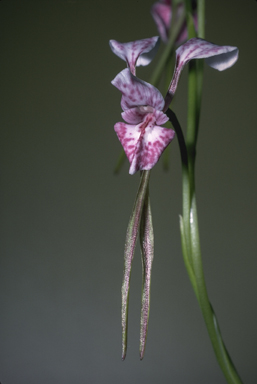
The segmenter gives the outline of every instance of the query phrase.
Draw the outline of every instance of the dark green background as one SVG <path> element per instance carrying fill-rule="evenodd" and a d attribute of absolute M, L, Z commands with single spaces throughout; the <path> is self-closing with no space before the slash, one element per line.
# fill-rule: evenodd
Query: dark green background
<path fill-rule="evenodd" d="M 149 11 L 153 1 L 119 0 L 92 2 L 79 0 L 29 1 L 13 1 L 1 0 L 0 5 L 0 78 L 1 176 L 0 343 L 0 380 L 2 384 L 160 383 L 210 384 L 225 383 L 214 356 L 201 314 L 185 271 L 181 254 L 178 220 L 181 209 L 181 171 L 177 140 L 171 144 L 170 171 L 165 173 L 160 162 L 153 170 L 151 178 L 151 196 L 155 234 L 155 258 L 153 268 L 150 321 L 145 359 L 139 362 L 139 336 L 141 277 L 140 253 L 137 249 L 133 266 L 130 297 L 128 354 L 125 363 L 121 361 L 120 291 L 123 266 L 123 251 L 126 228 L 139 181 L 139 175 L 129 176 L 127 162 L 119 176 L 112 174 L 121 147 L 112 127 L 120 120 L 120 93 L 109 83 L 126 64 L 113 55 L 108 46 L 108 39 L 128 41 L 157 35 L 157 31 Z M 257 2 L 253 0 L 217 1 L 206 1 L 206 38 L 215 43 L 239 46 L 240 58 L 234 67 L 222 73 L 206 67 L 197 162 L 197 194 L 204 266 L 209 294 L 218 317 L 226 345 L 245 383 L 257 384 L 257 312 L 256 308 L 257 238 L 256 169 L 257 151 L 256 108 Z M 187 73 L 185 69 L 173 107 L 181 123 L 185 128 L 187 104 Z M 138 70 L 138 76 L 148 80 L 153 65 Z"/>

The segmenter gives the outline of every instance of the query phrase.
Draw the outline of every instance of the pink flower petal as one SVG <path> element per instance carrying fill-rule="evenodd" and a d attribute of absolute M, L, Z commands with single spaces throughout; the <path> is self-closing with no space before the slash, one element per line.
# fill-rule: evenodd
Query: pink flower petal
<path fill-rule="evenodd" d="M 157 126 L 152 127 L 147 127 L 144 134 L 141 134 L 135 149 L 133 160 L 132 160 L 129 172 L 130 174 L 134 174 L 139 170 L 150 170 L 158 161 L 162 153 L 174 137 L 175 133 L 172 129 L 169 129 Z"/>
<path fill-rule="evenodd" d="M 149 64 L 152 60 L 158 48 L 159 44 L 159 37 L 155 35 L 155 37 L 139 40 L 132 42 L 125 43 L 121 43 L 115 40 L 110 40 L 109 43 L 112 50 L 117 56 L 126 61 L 129 68 L 131 72 L 135 75 L 135 66 L 145 66 Z"/>
<path fill-rule="evenodd" d="M 200 59 L 205 58 L 206 63 L 213 68 L 222 71 L 232 66 L 237 61 L 238 57 L 238 48 L 230 46 L 221 46 L 215 45 L 205 40 L 198 38 L 192 38 L 182 45 L 176 50 L 176 61 L 175 68 L 172 80 L 169 87 L 168 92 L 165 98 L 165 106 L 164 110 L 166 110 L 174 95 L 176 90 L 181 73 L 184 67 L 190 60 L 195 59 Z"/>
<path fill-rule="evenodd" d="M 193 38 L 181 46 L 176 50 L 176 58 L 177 62 L 176 65 L 180 67 L 185 65 L 192 59 L 198 59 L 205 58 L 208 65 L 212 66 L 212 67 L 221 71 L 226 69 L 230 67 L 237 61 L 238 57 L 238 48 L 230 46 L 219 46 L 211 43 L 205 40 L 198 38 Z M 215 59 L 212 58 L 215 57 Z"/>
<path fill-rule="evenodd" d="M 161 125 L 165 124 L 168 120 L 169 122 L 169 117 L 164 113 L 161 111 L 155 110 L 156 123 L 157 125 Z"/>
<path fill-rule="evenodd" d="M 158 110 L 162 110 L 164 106 L 164 101 L 163 97 L 157 88 L 150 84 L 141 80 L 136 77 L 132 75 L 129 69 L 123 69 L 114 79 L 111 83 L 122 92 L 121 106 L 124 111 L 128 109 L 133 108 L 137 106 L 150 106 Z"/>
<path fill-rule="evenodd" d="M 162 40 L 165 42 L 167 42 L 169 34 L 169 32 L 171 21 L 172 14 L 171 9 L 171 2 L 172 1 L 168 0 L 164 2 L 156 2 L 152 7 L 151 12 L 154 20 L 157 26 L 157 28 Z"/>
<path fill-rule="evenodd" d="M 120 122 L 119 122 L 115 124 L 114 129 L 123 147 L 128 159 L 131 164 L 132 161 L 134 156 L 134 152 L 141 133 L 140 126 L 140 124 L 135 126 L 134 125 L 130 125 Z"/>
<path fill-rule="evenodd" d="M 152 7 L 151 12 L 154 20 L 157 26 L 157 28 L 162 40 L 166 43 L 168 41 L 171 24 L 174 23 L 172 17 L 172 13 L 171 0 L 163 0 L 155 3 Z M 178 36 L 175 43 L 179 44 L 183 43 L 188 37 L 186 21 L 185 21 L 181 28 Z M 179 19 L 184 9 L 184 2 L 177 5 L 176 21 Z M 197 13 L 193 11 L 194 24 L 197 31 Z"/>
<path fill-rule="evenodd" d="M 186 21 L 185 21 L 182 26 L 179 34 L 176 40 L 176 43 L 179 45 L 186 41 L 188 38 L 187 25 Z M 198 23 L 197 12 L 195 11 L 193 11 L 192 15 L 193 17 L 194 25 L 196 32 L 198 29 Z M 184 8 L 184 4 L 183 3 L 178 6 L 177 16 L 177 20 L 179 18 Z"/>
<path fill-rule="evenodd" d="M 115 124 L 114 129 L 122 145 L 131 165 L 128 173 L 133 174 L 139 170 L 149 170 L 156 164 L 164 150 L 174 137 L 175 133 L 172 129 L 165 128 L 155 125 L 156 121 L 156 115 L 159 120 L 165 119 L 162 115 L 166 116 L 165 122 L 168 117 L 158 110 L 157 113 L 148 113 L 143 122 L 137 125 L 130 125 L 120 122 Z"/>

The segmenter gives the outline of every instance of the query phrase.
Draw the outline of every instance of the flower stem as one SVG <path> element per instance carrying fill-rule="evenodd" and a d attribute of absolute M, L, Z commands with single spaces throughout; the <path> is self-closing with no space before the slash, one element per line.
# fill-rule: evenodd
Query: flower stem
<path fill-rule="evenodd" d="M 178 139 L 181 157 L 182 167 L 183 210 L 183 217 L 180 217 L 180 223 L 182 250 L 184 261 L 191 283 L 200 306 L 215 353 L 218 362 L 229 384 L 243 384 L 236 370 L 224 344 L 219 327 L 217 319 L 208 297 L 204 276 L 201 255 L 196 205 L 195 192 L 191 193 L 189 164 L 188 159 L 188 152 L 182 130 L 174 112 L 169 109 L 166 112 L 176 132 Z"/>
<path fill-rule="evenodd" d="M 231 384 L 243 384 L 225 347 L 215 314 L 209 300 L 204 276 L 201 253 L 197 214 L 196 198 L 195 191 L 195 168 L 196 148 L 200 115 L 203 75 L 203 61 L 198 62 L 192 61 L 189 65 L 188 92 L 188 121 L 186 142 L 178 137 L 181 154 L 182 164 L 183 212 L 183 217 L 180 221 L 181 234 L 183 255 L 189 276 L 203 315 L 212 345 L 218 362 L 228 383 Z M 195 37 L 195 32 L 193 22 L 191 4 L 190 0 L 185 0 L 189 38 Z M 198 0 L 198 25 L 199 31 L 198 36 L 204 38 L 204 0 Z M 176 131 L 181 131 L 180 135 L 184 135 L 178 123 Z M 184 159 L 187 153 L 187 167 Z M 187 181 L 183 180 L 187 177 Z"/>
<path fill-rule="evenodd" d="M 197 288 L 197 298 L 201 309 L 212 344 L 216 357 L 226 379 L 229 384 L 243 384 L 236 370 L 224 344 L 218 324 L 218 322 L 208 297 L 204 276 L 201 254 L 199 234 L 197 216 L 197 212 L 195 194 L 193 194 L 192 201 L 192 205 L 190 215 L 191 248 L 195 277 Z"/>

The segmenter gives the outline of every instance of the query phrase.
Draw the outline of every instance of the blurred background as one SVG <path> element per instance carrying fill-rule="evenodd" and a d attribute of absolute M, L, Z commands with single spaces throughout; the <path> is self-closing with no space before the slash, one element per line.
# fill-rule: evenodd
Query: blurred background
<path fill-rule="evenodd" d="M 149 330 L 144 361 L 139 360 L 139 340 L 141 285 L 141 268 L 140 251 L 137 247 L 132 269 L 127 359 L 121 362 L 121 337 L 120 310 L 124 244 L 126 229 L 139 182 L 139 174 L 129 176 L 127 161 L 118 176 L 113 172 L 121 147 L 113 129 L 115 123 L 121 120 L 120 93 L 109 83 L 126 65 L 109 50 L 108 40 L 130 41 L 157 35 L 156 27 L 150 13 L 152 0 L 93 2 L 79 0 L 29 1 L 1 0 L 0 5 L 0 146 L 1 187 L 0 294 L 0 379 L 2 384 L 135 383 L 217 384 L 225 381 L 216 361 L 199 308 L 188 279 L 181 255 L 178 216 L 181 212 L 181 166 L 176 138 L 171 145 L 169 172 L 163 171 L 162 159 L 152 171 L 150 188 L 155 234 L 155 258 L 153 266 Z M 229 70 L 221 72 L 205 67 L 203 98 L 197 157 L 197 193 L 203 260 L 209 296 L 216 312 L 227 348 L 244 382 L 250 384 L 257 383 L 257 311 L 256 307 L 257 239 L 256 120 L 257 2 L 253 0 L 224 2 L 206 1 L 206 39 L 221 45 L 230 45 L 239 47 L 239 61 Z M 186 124 L 187 98 L 187 70 L 184 70 L 173 106 L 183 128 Z M 148 81 L 154 62 L 148 67 L 138 69 L 138 76 Z"/>

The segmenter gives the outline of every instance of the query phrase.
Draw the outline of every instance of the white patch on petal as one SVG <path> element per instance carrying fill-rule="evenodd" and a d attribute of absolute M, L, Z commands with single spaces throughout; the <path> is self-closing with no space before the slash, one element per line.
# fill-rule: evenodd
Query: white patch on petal
<path fill-rule="evenodd" d="M 220 71 L 226 70 L 227 69 L 234 65 L 235 63 L 238 59 L 239 52 L 238 48 L 234 47 L 235 49 L 226 53 L 216 56 L 207 58 L 205 60 L 207 64 L 211 67 Z"/>

